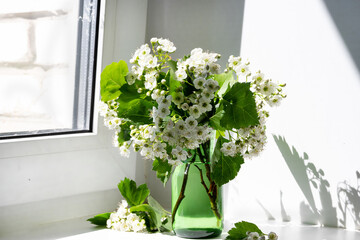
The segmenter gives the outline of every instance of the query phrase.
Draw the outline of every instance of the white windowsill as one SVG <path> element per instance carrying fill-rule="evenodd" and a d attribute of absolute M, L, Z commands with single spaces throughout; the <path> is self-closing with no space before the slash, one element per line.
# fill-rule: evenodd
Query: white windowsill
<path fill-rule="evenodd" d="M 23 239 L 30 240 L 54 239 L 69 240 L 116 240 L 120 239 L 133 240 L 140 240 L 144 239 L 151 240 L 164 240 L 168 239 L 173 240 L 178 240 L 183 239 L 168 233 L 165 234 L 157 233 L 152 234 L 146 233 L 120 232 L 95 226 L 86 221 L 87 217 L 83 217 L 78 219 L 42 225 L 35 229 L 23 231 L 24 232 L 19 231 L 5 236 L 0 235 L 0 239 L 13 240 L 19 240 Z M 269 223 L 258 224 L 260 228 L 265 232 L 275 231 L 279 236 L 279 240 L 302 240 L 306 239 L 315 240 L 356 240 L 360 239 L 360 232 L 336 228 L 330 228 L 306 225 L 297 225 L 293 223 L 287 223 L 281 224 L 269 222 Z M 225 239 L 227 235 L 226 233 L 232 226 L 232 224 L 225 224 L 225 228 L 222 235 L 214 239 Z"/>

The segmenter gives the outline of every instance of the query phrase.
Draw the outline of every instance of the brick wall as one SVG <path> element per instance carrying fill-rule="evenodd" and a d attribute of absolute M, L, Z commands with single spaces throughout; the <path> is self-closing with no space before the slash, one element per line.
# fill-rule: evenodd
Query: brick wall
<path fill-rule="evenodd" d="M 10 1 L 1 1 L 0 7 L 0 132 L 6 132 L 71 127 L 72 122 L 73 100 L 77 36 L 78 14 L 78 1 L 68 0 L 14 0 Z"/>

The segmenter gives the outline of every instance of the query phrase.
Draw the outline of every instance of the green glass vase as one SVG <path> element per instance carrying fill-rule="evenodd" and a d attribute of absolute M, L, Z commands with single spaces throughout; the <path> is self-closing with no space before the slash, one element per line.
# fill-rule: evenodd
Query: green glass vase
<path fill-rule="evenodd" d="M 188 171 L 187 178 L 187 182 L 183 198 L 177 208 L 173 222 L 173 229 L 176 235 L 183 238 L 209 238 L 218 236 L 222 233 L 223 225 L 222 195 L 221 188 L 216 187 L 216 194 L 213 190 L 213 197 L 211 200 L 202 182 L 202 178 L 208 189 L 210 188 L 210 183 L 205 172 L 211 168 L 206 169 L 206 163 L 196 161 L 196 162 L 188 164 L 182 164 L 176 167 L 172 176 L 172 208 L 174 214 L 174 209 L 177 203 L 183 187 L 185 172 Z M 215 206 L 216 211 L 212 210 L 212 205 Z M 215 189 L 213 185 L 211 189 Z M 201 170 L 202 176 L 201 175 L 199 170 Z"/>

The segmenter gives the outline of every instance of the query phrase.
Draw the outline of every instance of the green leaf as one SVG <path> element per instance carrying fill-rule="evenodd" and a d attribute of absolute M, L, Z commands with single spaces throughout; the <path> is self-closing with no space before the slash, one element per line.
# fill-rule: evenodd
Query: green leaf
<path fill-rule="evenodd" d="M 145 200 L 149 194 L 150 192 L 145 183 L 137 187 L 135 181 L 126 178 L 118 184 L 118 188 L 120 191 L 122 195 L 126 200 L 130 206 L 134 206 L 142 204 Z"/>
<path fill-rule="evenodd" d="M 229 86 L 231 87 L 236 81 L 233 76 L 233 71 L 228 71 L 230 72 L 214 75 L 213 79 L 214 78 L 218 83 L 220 88 L 217 92 L 217 95 L 221 97 L 222 96 L 225 94 L 229 87 Z"/>
<path fill-rule="evenodd" d="M 221 122 L 222 117 L 223 117 L 225 112 L 222 108 L 218 108 L 215 114 L 215 115 L 212 116 L 209 120 L 210 125 L 213 129 L 218 130 L 224 131 L 225 129 L 222 127 L 220 122 Z"/>
<path fill-rule="evenodd" d="M 122 60 L 117 63 L 115 62 L 105 67 L 105 68 L 101 74 L 100 86 L 101 88 L 100 92 L 102 101 L 106 102 L 107 101 L 112 100 L 116 98 L 120 95 L 120 87 L 126 83 L 125 77 L 128 73 L 128 69 L 127 65 L 125 61 Z"/>
<path fill-rule="evenodd" d="M 92 218 L 87 219 L 87 221 L 91 222 L 93 224 L 100 226 L 106 226 L 106 223 L 107 221 L 110 217 L 111 213 L 102 213 L 97 215 Z"/>
<path fill-rule="evenodd" d="M 170 61 L 167 61 L 168 66 L 169 64 L 170 69 L 171 69 L 175 72 L 177 69 L 177 62 L 173 60 L 168 60 Z"/>
<path fill-rule="evenodd" d="M 140 218 L 145 220 L 145 222 L 146 228 L 148 232 L 157 232 L 158 230 L 156 226 L 147 212 L 142 211 L 140 212 L 135 212 L 136 215 L 140 217 Z"/>
<path fill-rule="evenodd" d="M 255 232 L 259 233 L 260 236 L 265 234 L 254 224 L 249 222 L 243 221 L 241 222 L 235 223 L 235 227 L 229 230 L 228 234 L 229 234 L 226 238 L 226 240 L 240 240 L 246 238 L 247 236 L 246 232 L 248 231 L 251 232 Z"/>
<path fill-rule="evenodd" d="M 134 213 L 137 212 L 147 212 L 149 215 L 155 226 L 157 227 L 161 225 L 161 221 L 159 222 L 154 210 L 150 205 L 146 204 L 143 204 L 139 205 L 133 206 L 130 208 L 130 212 Z"/>
<path fill-rule="evenodd" d="M 120 126 L 121 130 L 118 134 L 118 140 L 119 144 L 121 144 L 125 142 L 130 140 L 131 139 L 130 132 L 131 132 L 130 127 L 131 123 L 129 122 L 125 122 L 127 123 L 123 124 Z"/>
<path fill-rule="evenodd" d="M 156 174 L 159 179 L 160 179 L 165 185 L 167 181 L 168 181 L 171 174 L 172 169 L 172 165 L 171 165 L 167 162 L 161 160 L 157 158 L 155 158 L 155 160 L 153 162 L 153 166 L 152 170 L 156 171 Z"/>
<path fill-rule="evenodd" d="M 258 117 L 255 100 L 253 94 L 250 90 L 250 83 L 235 83 L 231 89 L 224 95 L 223 99 L 220 103 L 220 107 L 222 107 L 225 112 L 221 120 L 221 124 L 224 128 L 229 130 L 234 128 L 238 129 L 241 128 L 245 128 L 250 126 L 259 124 Z"/>
<path fill-rule="evenodd" d="M 116 101 L 120 104 L 117 110 L 118 114 L 118 117 L 130 119 L 132 121 L 140 123 L 151 123 L 153 118 L 150 118 L 150 111 L 154 105 L 151 101 L 147 100 L 145 94 L 139 94 L 135 86 L 133 85 L 124 84 L 120 89 L 120 95 Z"/>
<path fill-rule="evenodd" d="M 225 137 L 225 131 L 220 130 L 216 130 L 216 136 L 215 134 L 216 138 L 216 139 L 222 136 L 223 137 Z"/>
<path fill-rule="evenodd" d="M 177 91 L 180 86 L 181 88 L 181 82 L 176 79 L 176 77 L 175 73 L 173 69 L 170 69 L 169 72 L 170 72 L 169 79 L 169 94 L 171 94 Z"/>
<path fill-rule="evenodd" d="M 157 219 L 157 221 L 161 223 L 158 228 L 161 232 L 166 231 L 170 231 L 172 230 L 171 217 L 170 213 L 165 210 L 150 194 L 148 197 L 148 202 L 149 204 L 153 209 L 156 215 Z M 162 221 L 160 220 L 164 218 L 167 220 Z"/>
<path fill-rule="evenodd" d="M 219 137 L 216 144 L 213 156 L 212 162 L 214 162 L 214 164 L 212 174 L 212 178 L 218 186 L 221 186 L 226 183 L 235 178 L 240 169 L 242 163 L 243 164 L 244 163 L 244 159 L 241 155 L 237 155 L 234 157 L 229 156 L 225 156 L 220 150 L 223 143 L 228 142 L 228 140 L 222 137 Z"/>
<path fill-rule="evenodd" d="M 150 111 L 153 107 L 153 103 L 147 100 L 143 99 L 135 99 L 128 102 L 124 102 L 120 99 L 117 101 L 119 102 L 119 106 L 117 110 L 118 111 L 118 115 L 120 118 L 124 118 L 129 119 L 140 124 L 145 124 L 152 123 L 152 118 L 150 118 Z"/>

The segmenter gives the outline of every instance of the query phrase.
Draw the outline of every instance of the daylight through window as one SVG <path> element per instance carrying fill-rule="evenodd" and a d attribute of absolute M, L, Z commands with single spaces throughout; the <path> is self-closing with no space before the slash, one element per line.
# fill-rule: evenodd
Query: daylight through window
<path fill-rule="evenodd" d="M 95 67 L 96 63 L 98 16 L 100 1 L 92 0 L 40 0 L 36 1 L 20 0 L 13 0 L 0 3 L 0 30 L 3 34 L 0 40 L 0 139 L 30 136 L 38 136 L 52 134 L 87 132 L 92 131 L 92 119 L 93 111 Z"/>

